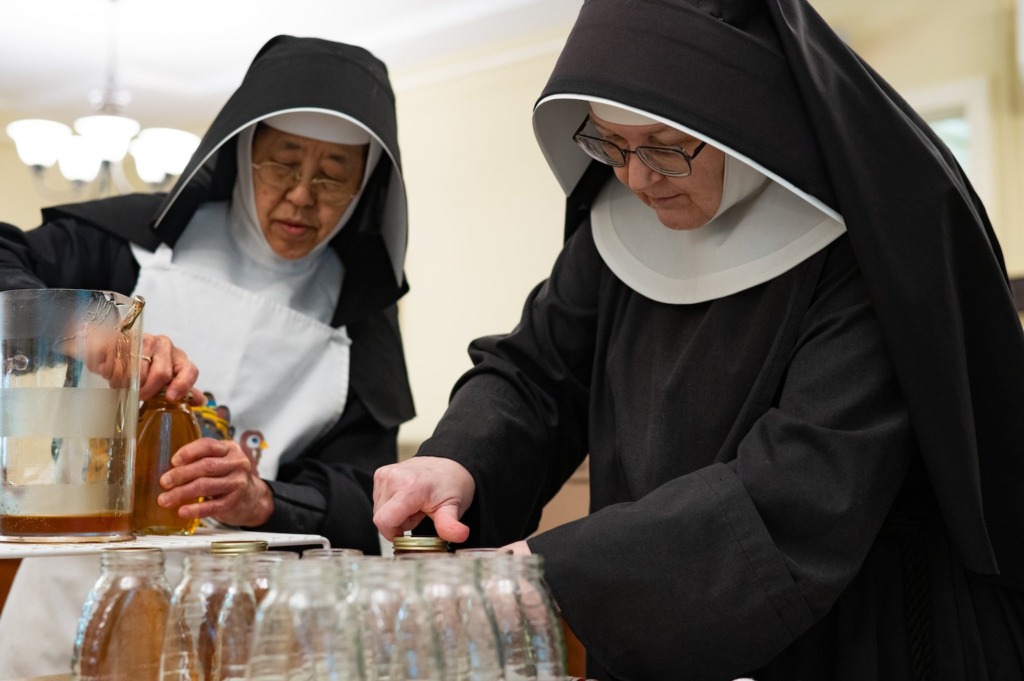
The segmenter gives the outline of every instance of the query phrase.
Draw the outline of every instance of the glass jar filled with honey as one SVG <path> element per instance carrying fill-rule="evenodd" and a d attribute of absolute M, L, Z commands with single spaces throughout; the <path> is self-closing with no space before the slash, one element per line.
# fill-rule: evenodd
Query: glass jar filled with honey
<path fill-rule="evenodd" d="M 144 402 L 141 408 L 137 434 L 132 529 L 137 534 L 174 535 L 192 535 L 198 526 L 199 518 L 185 519 L 178 516 L 178 508 L 162 508 L 157 503 L 157 497 L 164 491 L 159 482 L 160 477 L 171 468 L 171 459 L 178 449 L 202 436 L 197 418 L 185 400 L 170 400 L 162 390 L 158 395 Z"/>
<path fill-rule="evenodd" d="M 158 681 L 165 629 L 165 622 L 169 612 L 171 593 L 164 574 L 164 554 L 159 548 L 131 548 L 106 549 L 100 554 L 101 576 L 91 590 L 83 608 L 74 647 L 72 663 L 73 677 L 76 681 L 117 681 L 123 679 L 138 681 Z"/>

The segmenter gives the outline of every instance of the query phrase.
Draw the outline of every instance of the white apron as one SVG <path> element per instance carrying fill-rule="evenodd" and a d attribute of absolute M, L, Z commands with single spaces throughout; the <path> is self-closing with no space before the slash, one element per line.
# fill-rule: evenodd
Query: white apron
<path fill-rule="evenodd" d="M 258 432 L 267 445 L 259 462 L 260 477 L 274 479 L 281 458 L 290 459 L 337 421 L 345 406 L 348 390 L 350 340 L 344 327 L 335 328 L 285 306 L 241 288 L 174 264 L 171 249 L 162 244 L 154 254 L 133 246 L 132 251 L 141 267 L 134 294 L 145 297 L 144 332 L 168 336 L 201 370 L 196 388 L 212 393 L 218 404 L 229 407 L 235 440 L 247 448 L 247 433 Z"/>
<path fill-rule="evenodd" d="M 146 298 L 143 320 L 145 333 L 168 336 L 201 369 L 196 388 L 212 393 L 218 404 L 229 407 L 236 442 L 256 456 L 259 452 L 258 439 L 266 443 L 258 466 L 261 477 L 274 479 L 280 460 L 292 458 L 339 419 L 344 408 L 348 390 L 350 340 L 343 326 L 337 329 L 244 289 L 174 264 L 170 247 L 161 245 L 155 253 L 132 247 L 141 269 L 134 293 Z M 82 604 L 99 574 L 98 556 L 24 559 L 21 564 L 0 619 L 0 680 L 67 673 Z M 167 555 L 167 575 L 172 589 L 180 575 L 180 556 Z"/>

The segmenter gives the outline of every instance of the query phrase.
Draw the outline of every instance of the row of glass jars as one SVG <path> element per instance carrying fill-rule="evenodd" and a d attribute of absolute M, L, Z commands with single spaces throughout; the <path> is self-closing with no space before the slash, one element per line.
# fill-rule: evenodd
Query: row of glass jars
<path fill-rule="evenodd" d="M 254 681 L 343 680 L 395 681 L 409 679 L 493 681 L 530 679 L 565 680 L 565 651 L 560 623 L 543 580 L 541 558 L 483 550 L 448 553 L 408 553 L 389 559 L 343 549 L 315 549 L 299 554 L 273 551 L 233 554 L 190 554 L 185 558 L 182 578 L 172 592 L 167 586 L 160 549 L 114 547 L 101 553 L 101 575 L 84 606 L 73 655 L 73 677 L 79 681 L 219 681 L 249 679 Z"/>

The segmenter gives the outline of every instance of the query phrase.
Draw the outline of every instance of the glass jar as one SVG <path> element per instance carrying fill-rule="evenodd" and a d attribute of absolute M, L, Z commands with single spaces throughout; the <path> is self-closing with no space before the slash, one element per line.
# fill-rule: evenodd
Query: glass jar
<path fill-rule="evenodd" d="M 472 557 L 478 561 L 480 585 L 493 614 L 501 645 L 506 681 L 534 680 L 543 681 L 562 681 L 566 676 L 567 668 L 563 626 L 555 608 L 553 599 L 543 577 L 543 558 L 539 554 L 515 555 L 505 551 L 478 551 L 458 552 L 459 558 Z"/>
<path fill-rule="evenodd" d="M 338 579 L 339 563 L 328 560 L 286 560 L 275 564 L 271 590 L 258 608 L 250 661 L 246 678 L 255 681 L 304 681 L 308 679 L 343 679 L 357 681 L 364 678 L 359 646 L 359 630 L 349 612 L 350 603 L 338 597 Z"/>
<path fill-rule="evenodd" d="M 485 597 L 494 618 L 500 643 L 506 681 L 533 680 L 537 678 L 537 670 L 530 643 L 531 639 L 523 613 L 520 607 L 520 582 L 517 565 L 511 553 L 492 552 L 488 554 L 475 554 L 479 567 L 478 576 L 481 590 Z M 467 554 L 460 554 L 458 559 L 466 559 Z"/>
<path fill-rule="evenodd" d="M 160 667 L 161 681 L 211 681 L 215 679 L 214 670 L 219 616 L 238 570 L 236 556 L 199 553 L 185 556 L 183 574 L 171 597 Z"/>
<path fill-rule="evenodd" d="M 391 661 L 389 678 L 393 681 L 410 681 L 415 680 L 442 681 L 442 662 L 440 645 L 428 605 L 422 598 L 419 587 L 422 571 L 426 565 L 436 562 L 450 562 L 446 560 L 400 560 L 393 562 L 391 570 L 392 578 L 400 587 L 402 599 L 394 625 L 394 635 L 395 647 Z M 436 558 L 447 554 L 435 554 Z"/>
<path fill-rule="evenodd" d="M 558 615 L 549 589 L 543 578 L 543 556 L 536 554 L 514 555 L 512 559 L 519 582 L 519 597 L 520 607 L 529 637 L 529 644 L 536 672 L 536 678 L 540 681 L 560 681 L 565 678 L 567 671 L 566 655 L 562 623 Z"/>
<path fill-rule="evenodd" d="M 302 559 L 334 559 L 343 560 L 355 556 L 360 556 L 364 555 L 360 549 L 335 547 L 317 547 L 303 550 L 301 555 Z"/>
<path fill-rule="evenodd" d="M 299 560 L 299 554 L 294 552 L 282 550 L 269 550 L 265 552 L 251 554 L 247 556 L 248 568 L 250 572 L 251 583 L 256 599 L 257 606 L 262 602 L 270 591 L 276 564 L 283 561 Z"/>
<path fill-rule="evenodd" d="M 417 580 L 418 566 L 431 561 L 423 560 L 394 560 L 378 556 L 364 556 L 350 559 L 346 564 L 351 568 L 354 587 L 350 597 L 355 606 L 367 678 L 379 681 L 395 681 L 411 679 L 440 679 L 441 663 L 439 647 L 426 606 L 419 594 Z"/>
<path fill-rule="evenodd" d="M 185 401 L 174 401 L 168 399 L 162 390 L 158 395 L 144 402 L 140 411 L 136 450 L 132 528 L 136 534 L 173 535 L 192 535 L 200 523 L 198 518 L 186 519 L 179 517 L 177 508 L 162 508 L 157 503 L 157 498 L 164 490 L 159 482 L 160 477 L 171 468 L 171 459 L 179 448 L 201 437 L 200 427 L 195 416 Z M 190 503 L 201 501 L 197 499 Z"/>
<path fill-rule="evenodd" d="M 443 679 L 447 681 L 491 681 L 502 678 L 502 664 L 496 626 L 479 586 L 477 575 L 479 561 L 472 558 L 459 558 L 451 560 L 426 560 L 419 565 L 421 597 L 432 620 L 437 637 L 441 656 Z"/>
<path fill-rule="evenodd" d="M 257 609 L 268 589 L 267 583 L 269 571 L 267 567 L 281 560 L 298 558 L 298 554 L 289 552 L 268 551 L 268 542 L 260 540 L 213 541 L 210 551 L 211 555 L 231 556 L 238 563 L 217 619 L 215 652 L 213 666 L 213 678 L 219 681 L 240 681 L 244 679 L 252 651 L 252 644 Z"/>
<path fill-rule="evenodd" d="M 120 681 L 124 679 L 143 681 L 156 681 L 159 677 L 161 654 L 170 599 L 170 591 L 164 575 L 164 556 L 159 548 L 133 548 L 105 549 L 100 556 L 101 574 L 84 604 L 74 645 L 72 660 L 72 676 L 77 681 Z"/>
<path fill-rule="evenodd" d="M 260 554 L 263 549 L 255 551 L 222 552 L 214 555 L 230 556 L 237 564 L 229 586 L 216 621 L 215 645 L 212 680 L 220 681 L 242 681 L 245 677 L 246 669 L 250 656 L 257 605 L 252 579 L 250 559 Z"/>

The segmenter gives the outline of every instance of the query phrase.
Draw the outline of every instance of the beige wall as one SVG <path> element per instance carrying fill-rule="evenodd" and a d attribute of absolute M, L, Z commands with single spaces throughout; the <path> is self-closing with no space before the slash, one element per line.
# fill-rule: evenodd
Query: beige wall
<path fill-rule="evenodd" d="M 984 87 L 985 120 L 990 147 L 983 171 L 991 181 L 982 195 L 1000 241 L 1011 276 L 1024 276 L 1024 193 L 1020 189 L 1024 180 L 1024 90 L 1015 58 L 1017 31 L 1015 0 L 972 0 L 963 3 L 952 0 L 811 0 L 823 16 L 835 27 L 839 27 L 850 45 L 895 88 L 918 107 L 918 98 L 949 83 L 976 82 Z M 884 162 L 885 149 L 880 149 L 880 162 Z"/>
<path fill-rule="evenodd" d="M 401 318 L 418 417 L 402 428 L 402 441 L 416 443 L 427 437 L 444 409 L 454 380 L 471 365 L 465 348 L 477 336 L 508 331 L 516 324 L 526 294 L 546 276 L 561 245 L 564 198 L 533 137 L 530 112 L 547 79 L 565 34 L 468 60 L 463 73 L 459 66 L 418 74 L 394 74 L 399 118 L 399 133 L 411 212 L 407 273 L 412 291 L 402 301 Z"/>
<path fill-rule="evenodd" d="M 13 143 L 5 134 L 0 133 L 0 221 L 11 223 L 26 228 L 35 227 L 39 221 L 39 210 L 45 202 L 35 191 L 31 174 L 17 157 Z M 0 118 L 0 131 L 11 120 Z"/>

